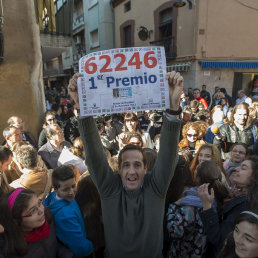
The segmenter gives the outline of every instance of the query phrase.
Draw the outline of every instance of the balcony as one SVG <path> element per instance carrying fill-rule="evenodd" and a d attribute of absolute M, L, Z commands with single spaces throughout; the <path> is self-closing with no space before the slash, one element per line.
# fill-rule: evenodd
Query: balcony
<path fill-rule="evenodd" d="M 83 14 L 81 15 L 76 18 L 74 23 L 73 24 L 73 35 L 77 34 L 79 32 L 83 29 L 84 29 L 84 16 Z"/>
<path fill-rule="evenodd" d="M 63 67 L 59 67 L 57 68 L 47 68 L 47 69 L 43 71 L 43 78 L 59 77 L 64 77 L 68 75 L 64 73 Z"/>
<path fill-rule="evenodd" d="M 151 45 L 156 46 L 163 46 L 165 49 L 166 58 L 169 59 L 175 59 L 176 57 L 176 39 L 171 37 L 167 37 L 156 41 L 153 41 L 149 42 Z"/>

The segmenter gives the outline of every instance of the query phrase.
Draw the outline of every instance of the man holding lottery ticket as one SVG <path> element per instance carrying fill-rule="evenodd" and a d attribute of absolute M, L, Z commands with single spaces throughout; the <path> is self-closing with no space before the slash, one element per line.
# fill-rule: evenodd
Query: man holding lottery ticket
<path fill-rule="evenodd" d="M 161 133 L 159 154 L 153 170 L 147 173 L 146 160 L 145 155 L 140 147 L 135 145 L 126 145 L 121 151 L 118 158 L 119 168 L 119 173 L 115 175 L 110 167 L 109 167 L 93 117 L 79 118 L 78 122 L 81 138 L 83 142 L 86 155 L 86 161 L 88 169 L 97 188 L 100 194 L 106 242 L 106 247 L 107 257 L 118 258 L 125 258 L 162 257 L 163 239 L 163 224 L 165 200 L 167 190 L 174 173 L 177 162 L 178 150 L 177 151 L 180 127 L 180 121 L 178 118 L 181 111 L 179 107 L 180 101 L 180 96 L 183 89 L 183 78 L 180 73 L 172 72 L 167 74 L 169 86 L 169 94 L 170 108 L 164 112 L 164 121 Z M 77 80 L 81 74 L 75 74 L 70 81 L 68 88 L 70 95 L 78 106 Z"/>

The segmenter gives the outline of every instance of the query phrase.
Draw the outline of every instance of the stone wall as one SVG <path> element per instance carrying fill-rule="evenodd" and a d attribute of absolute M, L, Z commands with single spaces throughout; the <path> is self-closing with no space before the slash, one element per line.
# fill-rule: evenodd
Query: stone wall
<path fill-rule="evenodd" d="M 34 4 L 34 0 L 25 0 L 21 1 L 13 0 L 3 0 L 3 4 L 5 21 L 3 28 L 4 42 L 4 61 L 0 66 L 0 140 L 3 141 L 2 131 L 7 125 L 6 120 L 12 115 L 17 115 L 21 117 L 25 123 L 25 129 L 29 129 L 37 139 L 42 122 L 45 106 L 42 73 L 42 60 L 40 46 L 40 36 L 38 24 L 36 22 Z"/>

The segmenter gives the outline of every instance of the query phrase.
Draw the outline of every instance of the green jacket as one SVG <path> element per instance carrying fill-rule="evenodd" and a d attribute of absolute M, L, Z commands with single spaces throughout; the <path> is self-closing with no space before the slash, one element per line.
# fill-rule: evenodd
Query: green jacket
<path fill-rule="evenodd" d="M 102 207 L 106 245 L 107 256 L 114 258 L 140 258 L 151 257 L 155 258 L 162 257 L 163 239 L 163 224 L 165 200 L 167 190 L 174 173 L 177 162 L 178 154 L 178 143 L 180 126 L 180 122 L 169 122 L 166 118 L 161 132 L 160 147 L 159 155 L 153 170 L 145 175 L 144 182 L 141 188 L 135 191 L 126 191 L 123 186 L 120 176 L 114 173 L 109 166 L 94 122 L 92 117 L 81 119 L 78 120 L 80 134 L 83 142 L 86 155 L 86 161 L 89 171 L 96 186 L 100 194 Z"/>

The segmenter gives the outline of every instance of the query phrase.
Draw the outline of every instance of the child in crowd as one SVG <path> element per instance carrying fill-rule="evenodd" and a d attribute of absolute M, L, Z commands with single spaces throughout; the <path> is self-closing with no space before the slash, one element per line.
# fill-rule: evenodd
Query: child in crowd
<path fill-rule="evenodd" d="M 57 241 L 54 224 L 52 221 L 52 216 L 49 210 L 44 207 L 41 200 L 37 197 L 35 193 L 28 189 L 18 188 L 13 191 L 2 198 L 0 204 L 0 225 L 2 225 L 2 231 L 0 235 L 0 258 L 2 253 L 4 258 L 12 258 L 16 257 L 29 258 L 57 258 L 55 257 L 64 258 L 72 258 L 73 254 L 64 246 Z"/>
<path fill-rule="evenodd" d="M 66 165 L 56 168 L 53 172 L 52 177 L 52 181 L 53 187 L 55 191 L 50 194 L 45 201 L 44 204 L 49 207 L 54 216 L 55 223 L 57 236 L 61 242 L 68 246 L 73 253 L 76 258 L 88 256 L 93 252 L 93 246 L 91 242 L 86 238 L 86 234 L 84 222 L 78 205 L 75 199 L 76 188 L 77 188 L 75 180 L 75 174 L 71 166 Z"/>

